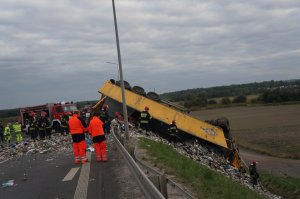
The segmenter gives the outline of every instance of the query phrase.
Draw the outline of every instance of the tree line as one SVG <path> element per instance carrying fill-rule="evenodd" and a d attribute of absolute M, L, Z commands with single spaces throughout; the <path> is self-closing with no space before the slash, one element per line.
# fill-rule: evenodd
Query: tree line
<path fill-rule="evenodd" d="M 273 80 L 259 83 L 256 82 L 254 83 L 235 85 L 213 87 L 207 88 L 201 88 L 191 89 L 173 92 L 162 94 L 161 97 L 162 99 L 166 99 L 170 101 L 182 103 L 185 107 L 189 108 L 197 106 L 204 107 L 208 105 L 219 104 L 227 105 L 233 103 L 247 103 L 247 95 L 257 95 L 258 97 L 251 100 L 250 103 L 278 103 L 292 101 L 300 101 L 300 80 L 274 81 Z M 213 98 L 221 98 L 221 102 L 218 102 Z"/>

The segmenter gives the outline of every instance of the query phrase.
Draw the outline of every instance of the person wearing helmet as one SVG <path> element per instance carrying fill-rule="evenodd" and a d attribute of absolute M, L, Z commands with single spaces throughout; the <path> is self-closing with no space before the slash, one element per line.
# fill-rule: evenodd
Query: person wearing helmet
<path fill-rule="evenodd" d="M 100 118 L 102 122 L 103 120 L 104 124 L 104 130 L 105 134 L 109 134 L 110 132 L 110 121 L 109 114 L 108 109 L 109 111 L 109 106 L 107 105 L 103 105 L 103 106 L 100 112 Z"/>
<path fill-rule="evenodd" d="M 11 138 L 12 137 L 11 134 L 11 123 L 8 123 L 6 127 L 5 126 L 4 135 L 5 141 L 9 144 L 10 144 Z"/>
<path fill-rule="evenodd" d="M 177 132 L 178 134 L 178 129 L 176 123 L 176 122 L 174 119 L 172 122 L 168 127 L 168 132 L 170 136 L 172 142 L 173 141 L 177 141 L 178 139 Z"/>
<path fill-rule="evenodd" d="M 139 125 L 140 129 L 146 131 L 146 133 L 150 131 L 150 127 L 149 125 L 150 121 L 152 118 L 150 114 L 149 113 L 149 107 L 146 106 L 144 109 L 145 110 L 140 113 L 139 121 Z"/>
<path fill-rule="evenodd" d="M 256 165 L 258 162 L 257 163 L 254 159 L 251 164 L 249 166 L 249 172 L 251 179 L 251 183 L 254 185 L 252 186 L 257 185 L 258 180 L 259 176 L 258 171 L 257 173 Z"/>

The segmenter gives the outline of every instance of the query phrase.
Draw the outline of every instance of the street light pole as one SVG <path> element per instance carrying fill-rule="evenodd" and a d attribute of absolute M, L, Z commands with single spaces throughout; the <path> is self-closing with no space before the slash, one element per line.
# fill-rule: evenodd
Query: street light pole
<path fill-rule="evenodd" d="M 128 119 L 126 103 L 125 92 L 123 76 L 122 68 L 121 57 L 119 41 L 118 33 L 117 22 L 115 7 L 115 5 L 114 0 L 112 0 L 113 11 L 114 19 L 115 30 L 116 40 L 118 56 L 119 70 L 120 79 L 122 95 L 123 108 L 123 112 L 125 125 L 125 133 L 126 139 L 128 142 L 129 138 L 129 134 Z"/>

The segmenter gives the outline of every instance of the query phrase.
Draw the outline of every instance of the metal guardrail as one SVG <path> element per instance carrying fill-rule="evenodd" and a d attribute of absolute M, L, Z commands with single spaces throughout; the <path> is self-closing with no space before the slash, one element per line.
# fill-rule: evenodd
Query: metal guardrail
<path fill-rule="evenodd" d="M 177 189 L 182 195 L 184 198 L 191 199 L 196 199 L 184 190 L 177 184 L 175 182 L 168 178 L 166 178 L 168 184 L 173 187 Z M 135 157 L 137 163 L 141 165 L 143 167 L 147 169 L 150 173 L 154 173 L 156 175 L 161 175 L 163 174 L 154 169 L 148 166 L 141 161 L 137 158 Z"/>
<path fill-rule="evenodd" d="M 112 129 L 112 133 L 115 139 L 117 147 L 125 159 L 128 166 L 134 176 L 140 185 L 145 194 L 146 198 L 153 199 L 164 199 L 164 197 L 159 191 L 153 184 L 139 167 L 132 157 L 131 156 L 124 147 L 116 136 L 114 126 Z"/>

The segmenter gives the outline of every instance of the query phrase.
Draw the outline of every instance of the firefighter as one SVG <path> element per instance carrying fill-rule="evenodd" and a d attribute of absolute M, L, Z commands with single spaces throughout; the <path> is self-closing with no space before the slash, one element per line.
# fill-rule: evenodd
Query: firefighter
<path fill-rule="evenodd" d="M 46 114 L 45 118 L 46 122 L 46 136 L 49 138 L 51 138 L 52 128 L 51 123 L 49 117 L 48 118 Z"/>
<path fill-rule="evenodd" d="M 103 120 L 104 124 L 104 130 L 105 134 L 109 134 L 110 132 L 110 120 L 108 111 L 109 107 L 108 105 L 103 105 L 102 110 L 100 112 L 100 118 L 102 122 Z"/>
<path fill-rule="evenodd" d="M 61 132 L 61 135 L 65 135 L 69 134 L 68 125 L 68 119 L 69 121 L 68 113 L 65 113 L 61 118 L 61 130 L 60 128 Z"/>
<path fill-rule="evenodd" d="M 28 121 L 30 121 L 29 126 L 30 124 L 29 129 L 30 135 L 32 140 L 35 141 L 37 139 L 38 133 L 38 128 L 37 130 L 38 125 L 38 121 L 37 121 L 35 116 L 33 116 L 31 120 Z"/>
<path fill-rule="evenodd" d="M 177 141 L 178 139 L 177 132 L 178 134 L 178 129 L 176 123 L 176 122 L 174 119 L 172 122 L 168 127 L 168 132 L 171 138 L 171 141 Z"/>
<path fill-rule="evenodd" d="M 20 123 L 19 122 L 15 122 L 12 126 L 14 132 L 16 136 L 16 140 L 17 144 L 22 142 L 23 138 L 22 137 L 22 127 Z"/>
<path fill-rule="evenodd" d="M 259 176 L 258 171 L 257 173 L 256 165 L 258 162 L 257 163 L 254 159 L 251 164 L 249 166 L 249 172 L 251 179 L 251 183 L 254 185 L 252 186 L 257 185 L 258 180 Z"/>
<path fill-rule="evenodd" d="M 85 134 L 85 130 L 87 127 L 87 126 L 82 118 L 79 117 L 79 111 L 75 111 L 72 117 L 69 121 L 68 126 L 69 124 L 69 130 L 72 137 L 73 143 L 73 151 L 74 155 L 75 163 L 80 163 L 80 157 L 83 164 L 87 162 L 88 161 L 86 155 L 86 147 Z"/>
<path fill-rule="evenodd" d="M 93 139 L 94 146 L 96 154 L 96 159 L 98 162 L 101 161 L 107 161 L 106 148 L 106 144 L 105 140 L 106 140 L 104 133 L 103 127 L 103 123 L 98 117 L 96 112 L 94 112 L 88 128 L 91 135 Z"/>
<path fill-rule="evenodd" d="M 11 138 L 12 137 L 11 134 L 11 123 L 8 123 L 6 127 L 5 126 L 4 135 L 5 141 L 9 144 L 10 144 Z"/>
<path fill-rule="evenodd" d="M 149 123 L 152 118 L 148 111 L 149 111 L 149 107 L 146 106 L 144 109 L 144 111 L 142 111 L 140 115 L 139 121 L 140 125 L 139 123 L 141 129 L 146 131 L 146 132 L 150 131 Z"/>
<path fill-rule="evenodd" d="M 39 120 L 38 121 L 38 130 L 40 139 L 44 140 L 46 135 L 49 135 L 45 132 L 47 131 L 47 127 L 51 124 L 49 124 L 49 120 L 47 119 L 45 114 L 41 114 L 41 116 Z"/>

